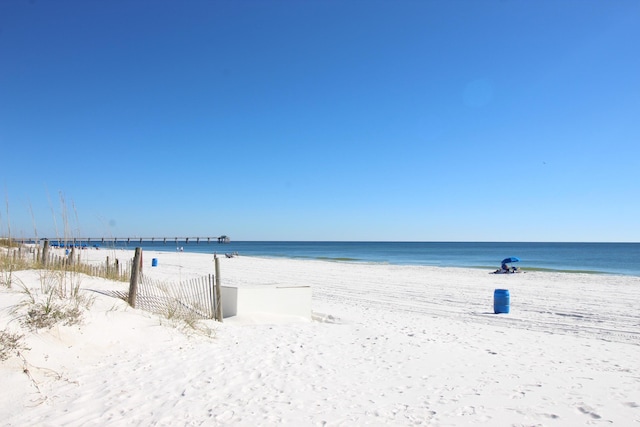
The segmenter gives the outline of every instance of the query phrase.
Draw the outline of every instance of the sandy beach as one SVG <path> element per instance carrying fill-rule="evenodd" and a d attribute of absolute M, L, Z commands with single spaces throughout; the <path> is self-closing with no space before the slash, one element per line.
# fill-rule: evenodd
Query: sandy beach
<path fill-rule="evenodd" d="M 10 310 L 26 298 L 21 285 L 37 293 L 44 277 L 38 270 L 14 272 L 12 288 L 0 287 L 0 330 L 23 332 L 28 349 L 0 363 L 0 426 L 79 426 L 96 425 L 151 426 L 342 426 L 381 425 L 465 426 L 469 425 L 516 426 L 640 425 L 640 277 L 630 276 L 536 272 L 496 276 L 485 270 L 243 257 L 220 258 L 221 282 L 227 286 L 312 286 L 311 316 L 286 316 L 264 311 L 224 318 L 224 322 L 201 321 L 202 330 L 128 306 L 125 302 L 104 293 L 128 290 L 128 284 L 84 276 L 78 278 L 82 292 L 94 299 L 81 324 L 29 332 L 22 329 L 16 313 Z M 144 252 L 144 274 L 157 279 L 180 281 L 213 273 L 213 255 L 178 252 Z M 85 250 L 81 255 L 84 262 L 99 263 L 107 256 L 130 260 L 134 251 Z M 510 290 L 510 314 L 493 314 L 493 291 L 498 288 Z M 152 257 L 159 263 L 151 268 Z"/>

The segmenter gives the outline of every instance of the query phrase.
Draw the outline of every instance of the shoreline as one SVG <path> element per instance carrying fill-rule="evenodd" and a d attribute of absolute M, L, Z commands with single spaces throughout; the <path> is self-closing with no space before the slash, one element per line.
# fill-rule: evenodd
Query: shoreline
<path fill-rule="evenodd" d="M 371 265 L 418 266 L 444 268 L 476 269 L 485 271 L 490 274 L 498 268 L 494 265 L 442 265 L 425 263 L 409 262 L 405 263 L 382 261 L 375 261 L 346 257 L 336 257 L 318 256 L 314 257 L 306 256 L 272 255 L 247 255 L 240 253 L 236 256 L 243 257 L 250 257 L 263 259 L 284 260 L 315 261 L 321 261 L 360 265 Z M 587 269 L 558 269 L 543 267 L 535 267 L 526 266 L 518 268 L 522 273 L 533 272 L 580 274 L 607 275 L 631 277 L 640 277 L 640 273 L 635 274 L 622 272 Z M 143 248 L 143 252 L 155 252 L 165 254 L 174 254 L 183 253 L 213 256 L 216 252 L 220 258 L 225 258 L 225 252 L 212 251 L 210 252 L 202 252 L 170 250 L 161 250 L 157 248 Z M 132 259 L 135 248 L 88 248 L 81 251 L 130 251 Z M 63 251 L 64 249 L 56 248 L 55 251 Z"/>
<path fill-rule="evenodd" d="M 132 250 L 140 246 L 144 251 L 204 253 L 219 253 L 222 257 L 226 253 L 238 253 L 243 256 L 255 256 L 260 257 L 359 263 L 374 263 L 396 265 L 416 265 L 486 269 L 494 272 L 500 265 L 499 261 L 506 253 L 519 255 L 523 260 L 518 266 L 523 271 L 539 271 L 640 276 L 640 243 L 524 243 L 520 242 L 494 243 L 490 242 L 472 243 L 449 242 L 232 242 L 227 244 L 184 242 L 173 243 L 149 242 L 143 244 L 120 242 L 115 246 L 100 246 L 99 250 L 111 250 L 115 249 Z M 82 250 L 96 250 L 89 246 Z M 62 248 L 54 247 L 55 250 L 66 250 Z"/>

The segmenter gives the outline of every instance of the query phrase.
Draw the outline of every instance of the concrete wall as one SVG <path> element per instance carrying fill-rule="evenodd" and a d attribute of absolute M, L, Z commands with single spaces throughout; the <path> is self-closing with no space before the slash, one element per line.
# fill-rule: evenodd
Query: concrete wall
<path fill-rule="evenodd" d="M 253 313 L 271 313 L 281 315 L 290 315 L 311 318 L 311 286 L 301 286 L 289 287 L 273 285 L 263 285 L 265 286 L 241 287 L 221 286 L 221 296 L 224 318 L 229 317 Z"/>

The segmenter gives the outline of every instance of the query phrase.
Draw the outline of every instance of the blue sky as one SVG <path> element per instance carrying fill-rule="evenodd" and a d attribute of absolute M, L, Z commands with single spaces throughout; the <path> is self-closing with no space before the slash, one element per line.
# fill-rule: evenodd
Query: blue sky
<path fill-rule="evenodd" d="M 5 1 L 0 2 L 0 179 L 4 201 L 0 216 L 0 234 L 17 236 L 138 237 L 229 235 L 234 240 L 558 241 L 640 241 L 640 2 L 634 0 L 268 1 Z"/>

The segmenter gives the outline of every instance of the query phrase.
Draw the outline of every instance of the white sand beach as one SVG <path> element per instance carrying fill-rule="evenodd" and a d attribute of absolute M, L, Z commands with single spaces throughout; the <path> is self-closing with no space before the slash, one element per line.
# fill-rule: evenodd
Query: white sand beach
<path fill-rule="evenodd" d="M 34 332 L 25 331 L 11 309 L 26 297 L 19 284 L 37 292 L 44 276 L 37 271 L 14 272 L 12 288 L 0 286 L 0 330 L 23 332 L 28 349 L 0 363 L 0 426 L 390 426 L 570 426 L 593 425 L 640 426 L 640 277 L 608 275 L 532 272 L 496 276 L 484 270 L 239 257 L 220 259 L 222 286 L 309 285 L 312 290 L 311 315 L 306 318 L 264 312 L 199 322 L 212 330 L 211 335 L 151 313 L 129 307 L 124 301 L 96 291 L 128 291 L 128 284 L 84 276 L 79 278 L 81 291 L 95 299 L 78 326 L 59 325 Z M 187 253 L 144 252 L 144 274 L 164 280 L 181 281 L 213 272 L 213 255 Z M 81 256 L 86 262 L 101 262 L 107 256 L 130 259 L 134 251 L 85 250 Z M 493 292 L 497 287 L 510 290 L 510 314 L 493 314 Z M 158 267 L 151 267 L 151 258 L 158 259 Z"/>

